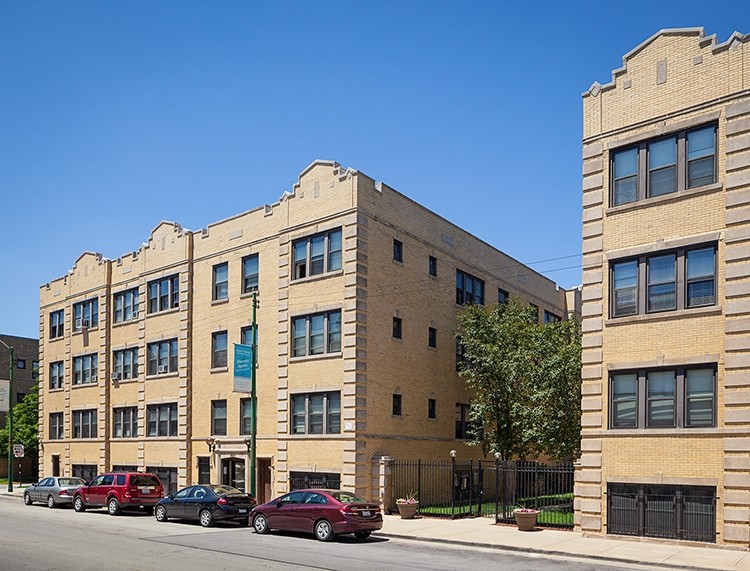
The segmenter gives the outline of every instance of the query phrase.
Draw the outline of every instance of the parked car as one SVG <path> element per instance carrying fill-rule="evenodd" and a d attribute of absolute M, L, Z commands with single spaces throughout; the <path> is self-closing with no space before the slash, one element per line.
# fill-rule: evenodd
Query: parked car
<path fill-rule="evenodd" d="M 75 511 L 82 512 L 89 508 L 106 507 L 110 515 L 119 515 L 124 508 L 144 508 L 150 512 L 159 500 L 164 497 L 164 489 L 158 477 L 152 473 L 134 472 L 100 474 L 89 483 L 78 488 L 74 491 L 73 504 Z"/>
<path fill-rule="evenodd" d="M 205 527 L 210 527 L 217 521 L 233 520 L 243 525 L 248 525 L 251 511 L 256 504 L 254 497 L 230 486 L 211 484 L 188 486 L 160 500 L 155 507 L 155 516 L 157 521 L 164 522 L 171 518 L 178 519 L 190 519 L 197 520 Z"/>
<path fill-rule="evenodd" d="M 252 523 L 256 533 L 263 534 L 273 529 L 311 533 L 320 541 L 331 541 L 336 535 L 353 533 L 359 539 L 367 538 L 374 531 L 381 529 L 383 521 L 381 511 L 378 505 L 349 492 L 337 490 L 310 489 L 293 491 L 267 503 L 257 506 L 251 513 Z"/>
<path fill-rule="evenodd" d="M 86 483 L 82 478 L 74 477 L 47 477 L 27 487 L 24 492 L 23 498 L 26 505 L 31 505 L 34 501 L 45 502 L 49 508 L 53 508 L 62 504 L 71 504 L 75 490 L 80 486 Z"/>

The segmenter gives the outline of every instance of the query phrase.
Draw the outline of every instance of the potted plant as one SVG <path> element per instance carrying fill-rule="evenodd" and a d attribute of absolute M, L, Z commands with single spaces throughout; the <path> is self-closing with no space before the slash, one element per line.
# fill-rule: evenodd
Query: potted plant
<path fill-rule="evenodd" d="M 414 519 L 417 510 L 419 506 L 419 502 L 416 498 L 416 493 L 410 492 L 405 497 L 396 499 L 397 506 L 402 519 Z"/>
<path fill-rule="evenodd" d="M 518 508 L 513 510 L 513 514 L 520 531 L 532 531 L 536 524 L 539 510 L 528 508 Z"/>

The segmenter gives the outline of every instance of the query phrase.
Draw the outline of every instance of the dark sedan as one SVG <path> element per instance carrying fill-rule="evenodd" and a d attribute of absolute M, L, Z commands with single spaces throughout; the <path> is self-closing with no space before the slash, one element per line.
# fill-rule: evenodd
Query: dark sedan
<path fill-rule="evenodd" d="M 338 534 L 353 534 L 360 539 L 365 539 L 374 531 L 381 529 L 383 521 L 381 510 L 377 504 L 366 500 L 352 493 L 338 490 L 329 490 L 311 489 L 294 491 L 255 508 L 252 513 L 252 522 L 256 533 L 263 534 L 273 529 L 311 533 L 320 541 L 330 541 Z"/>
<path fill-rule="evenodd" d="M 223 485 L 206 484 L 186 487 L 160 500 L 155 507 L 155 516 L 157 521 L 164 522 L 170 518 L 198 520 L 205 527 L 210 527 L 217 521 L 233 520 L 243 525 L 248 525 L 250 512 L 257 503 L 252 495 L 246 494 L 236 488 Z"/>
<path fill-rule="evenodd" d="M 34 484 L 28 486 L 24 492 L 24 501 L 26 505 L 30 505 L 35 501 L 46 503 L 48 507 L 53 508 L 62 504 L 71 504 L 75 490 L 80 486 L 86 484 L 83 479 L 75 477 L 47 477 Z"/>

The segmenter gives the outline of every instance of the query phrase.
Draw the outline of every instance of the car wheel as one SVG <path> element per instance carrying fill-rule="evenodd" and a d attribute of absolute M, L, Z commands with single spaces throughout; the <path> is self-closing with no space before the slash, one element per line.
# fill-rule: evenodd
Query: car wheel
<path fill-rule="evenodd" d="M 214 525 L 214 519 L 211 511 L 207 509 L 202 509 L 199 515 L 200 524 L 204 527 L 210 527 Z"/>
<path fill-rule="evenodd" d="M 264 514 L 259 514 L 255 516 L 253 523 L 253 527 L 256 533 L 261 534 L 265 534 L 269 532 L 268 520 Z"/>
<path fill-rule="evenodd" d="M 56 506 L 56 502 L 54 496 L 51 494 L 50 494 L 47 499 L 47 506 L 50 508 L 55 508 Z"/>
<path fill-rule="evenodd" d="M 33 502 L 28 492 L 26 493 L 25 493 L 23 497 L 25 505 L 31 505 Z"/>
<path fill-rule="evenodd" d="M 82 496 L 76 496 L 74 499 L 74 510 L 77 512 L 83 512 L 87 509 L 86 508 L 85 504 L 82 498 Z"/>
<path fill-rule="evenodd" d="M 327 520 L 323 519 L 316 522 L 314 529 L 314 534 L 317 540 L 325 542 L 330 541 L 334 538 L 334 534 L 333 529 L 331 523 Z"/>
<path fill-rule="evenodd" d="M 371 534 L 371 531 L 358 531 L 354 534 L 356 538 L 360 539 L 364 539 L 368 538 Z"/>
<path fill-rule="evenodd" d="M 116 498 L 113 497 L 109 499 L 107 506 L 109 514 L 113 516 L 120 514 L 120 506 Z"/>
<path fill-rule="evenodd" d="M 166 522 L 168 519 L 167 511 L 165 507 L 162 505 L 160 505 L 156 507 L 155 512 L 155 516 L 157 521 L 162 522 Z"/>

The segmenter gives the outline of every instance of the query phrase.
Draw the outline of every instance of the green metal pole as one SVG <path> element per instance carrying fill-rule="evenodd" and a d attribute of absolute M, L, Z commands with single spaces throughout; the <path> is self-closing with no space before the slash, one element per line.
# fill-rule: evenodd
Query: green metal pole
<path fill-rule="evenodd" d="M 13 492 L 13 389 L 14 359 L 14 351 L 13 347 L 9 347 L 9 355 L 10 359 L 9 370 L 8 420 L 9 433 L 8 440 L 8 492 Z"/>
<path fill-rule="evenodd" d="M 257 326 L 256 315 L 258 302 L 257 301 L 257 292 L 254 291 L 252 301 L 253 306 L 252 315 L 252 358 L 251 381 L 251 427 L 250 488 L 250 493 L 256 498 L 256 459 L 257 455 L 256 446 L 257 420 L 256 374 L 257 360 Z"/>

